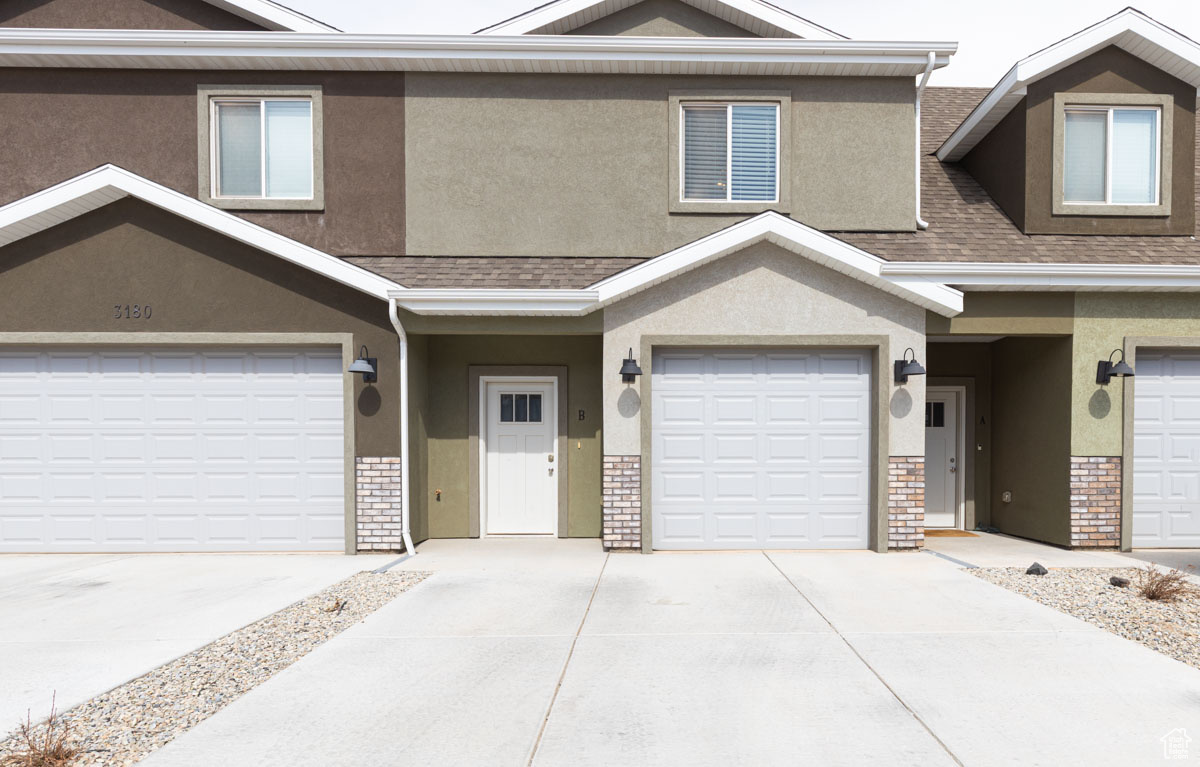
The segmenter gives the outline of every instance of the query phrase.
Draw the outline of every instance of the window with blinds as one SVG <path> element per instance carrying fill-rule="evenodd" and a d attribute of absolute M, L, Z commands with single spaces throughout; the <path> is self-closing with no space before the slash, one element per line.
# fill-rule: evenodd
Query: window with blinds
<path fill-rule="evenodd" d="M 682 104 L 681 200 L 688 201 L 738 202 L 742 201 L 775 202 L 778 198 L 778 148 L 779 104 Z"/>
<path fill-rule="evenodd" d="M 311 99 L 220 99 L 213 102 L 213 196 L 225 198 L 308 199 L 313 198 L 313 120 Z"/>
<path fill-rule="evenodd" d="M 1161 141 L 1160 112 L 1158 108 L 1131 108 L 1073 107 L 1066 110 L 1064 123 L 1063 198 L 1066 203 L 1129 205 L 1158 205 L 1159 199 L 1160 145 Z"/>

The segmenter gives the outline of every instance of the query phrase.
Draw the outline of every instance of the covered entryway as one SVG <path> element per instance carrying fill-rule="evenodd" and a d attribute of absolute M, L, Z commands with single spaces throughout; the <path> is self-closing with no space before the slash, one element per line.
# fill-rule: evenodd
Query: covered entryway
<path fill-rule="evenodd" d="M 1200 351 L 1138 351 L 1137 355 L 1134 412 L 1133 518 L 1132 543 L 1133 547 L 1200 547 Z"/>
<path fill-rule="evenodd" d="M 867 548 L 870 499 L 871 362 L 868 352 L 823 350 L 673 349 L 655 351 L 652 366 L 652 537 L 654 549 Z"/>
<path fill-rule="evenodd" d="M 243 551 L 344 550 L 344 484 L 345 460 L 342 353 L 339 348 L 187 348 L 55 347 L 0 350 L 0 552 Z"/>

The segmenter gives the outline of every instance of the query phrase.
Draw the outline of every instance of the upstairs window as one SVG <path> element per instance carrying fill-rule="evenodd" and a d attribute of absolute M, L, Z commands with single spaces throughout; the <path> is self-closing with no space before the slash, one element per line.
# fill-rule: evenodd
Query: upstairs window
<path fill-rule="evenodd" d="M 687 202 L 776 202 L 779 198 L 779 104 L 699 103 L 681 104 L 681 200 Z"/>
<path fill-rule="evenodd" d="M 1105 205 L 1159 205 L 1162 131 L 1160 107 L 1090 107 L 1068 107 L 1065 111 L 1063 146 L 1063 200 L 1068 204 Z"/>
<path fill-rule="evenodd" d="M 310 200 L 314 198 L 314 150 L 313 103 L 311 99 L 279 98 L 223 98 L 212 100 L 212 197 L 217 199 Z"/>

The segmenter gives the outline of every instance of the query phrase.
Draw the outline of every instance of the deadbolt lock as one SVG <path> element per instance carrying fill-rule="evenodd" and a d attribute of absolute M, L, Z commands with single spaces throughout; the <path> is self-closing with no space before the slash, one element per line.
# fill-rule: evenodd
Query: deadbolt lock
<path fill-rule="evenodd" d="M 550 454 L 546 457 L 548 457 L 548 462 L 553 463 L 555 459 L 553 454 Z"/>

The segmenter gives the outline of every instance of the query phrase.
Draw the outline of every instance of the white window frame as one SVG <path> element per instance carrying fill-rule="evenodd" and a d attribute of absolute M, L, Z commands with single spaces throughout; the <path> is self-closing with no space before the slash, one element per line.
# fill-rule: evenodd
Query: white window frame
<path fill-rule="evenodd" d="M 314 199 L 317 179 L 314 171 L 310 170 L 310 186 L 308 194 L 303 196 L 267 196 L 266 191 L 267 158 L 266 143 L 266 103 L 271 102 L 308 102 L 310 110 L 310 136 L 308 161 L 311 169 L 315 153 L 312 143 L 316 135 L 315 102 L 310 96 L 220 96 L 209 99 L 210 173 L 210 197 L 215 200 L 295 200 L 310 201 Z M 217 118 L 220 104 L 255 103 L 259 104 L 260 120 L 260 194 L 256 196 L 219 194 L 220 184 L 219 172 L 220 148 L 219 122 Z"/>
<path fill-rule="evenodd" d="M 1120 106 L 1067 105 L 1064 110 L 1064 116 L 1073 113 L 1106 113 L 1105 182 L 1105 197 L 1103 201 L 1067 200 L 1065 194 L 1065 171 L 1063 179 L 1063 187 L 1059 190 L 1065 206 L 1110 206 L 1115 205 L 1124 206 L 1155 207 L 1161 205 L 1162 187 L 1162 163 L 1163 153 L 1162 149 L 1163 109 L 1159 106 L 1124 105 Z M 1114 112 L 1119 111 L 1152 111 L 1156 113 L 1154 151 L 1155 149 L 1155 179 L 1154 198 L 1152 202 L 1138 203 L 1121 202 L 1116 204 L 1112 200 L 1112 163 Z M 1063 144 L 1065 153 L 1067 141 L 1064 133 Z"/>
<path fill-rule="evenodd" d="M 677 159 L 679 171 L 679 182 L 678 199 L 680 203 L 725 205 L 734 204 L 755 204 L 768 205 L 780 202 L 781 129 L 781 103 L 772 101 L 692 101 L 680 101 L 679 118 L 679 154 Z M 775 123 L 776 139 L 774 169 L 775 173 L 774 186 L 776 195 L 771 200 L 732 200 L 732 115 L 734 106 L 770 106 L 775 108 Z M 722 105 L 726 111 L 727 151 L 726 174 L 726 196 L 725 200 L 689 198 L 685 196 L 686 173 L 684 161 L 686 142 L 685 114 L 688 107 L 713 107 Z"/>

